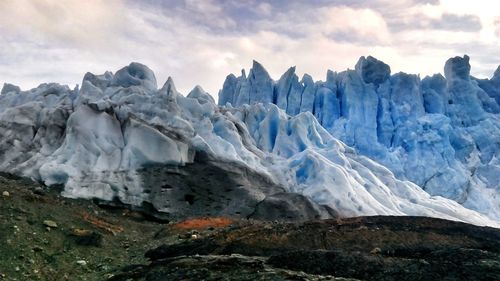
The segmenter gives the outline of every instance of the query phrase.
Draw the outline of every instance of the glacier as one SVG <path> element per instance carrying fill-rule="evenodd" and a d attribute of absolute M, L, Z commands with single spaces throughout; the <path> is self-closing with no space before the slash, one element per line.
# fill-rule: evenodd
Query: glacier
<path fill-rule="evenodd" d="M 419 77 L 403 74 L 389 76 L 388 67 L 370 57 L 361 60 L 355 70 L 342 73 L 328 72 L 327 82 L 315 82 L 308 74 L 299 82 L 293 67 L 276 83 L 259 63 L 255 63 L 248 77 L 229 75 L 219 96 L 219 105 L 198 85 L 185 97 L 177 91 L 171 77 L 159 90 L 153 71 L 140 63 L 132 63 L 114 73 L 108 72 L 101 75 L 85 74 L 81 86 L 74 89 L 58 84 L 44 84 L 25 92 L 16 86 L 5 83 L 0 95 L 0 171 L 63 187 L 63 196 L 116 201 L 132 206 L 148 206 L 173 216 L 200 215 L 203 208 L 213 213 L 248 217 L 266 210 L 247 206 L 270 206 L 284 199 L 290 211 L 304 212 L 296 203 L 299 199 L 315 217 L 375 215 L 412 215 L 437 217 L 499 227 L 493 199 L 479 191 L 490 190 L 493 197 L 497 189 L 487 186 L 497 180 L 498 139 L 494 138 L 498 125 L 494 104 L 494 90 L 480 97 L 491 105 L 486 111 L 483 102 L 470 109 L 461 101 L 471 99 L 464 94 L 451 91 L 466 84 L 471 92 L 478 90 L 481 83 L 496 90 L 496 80 L 464 80 L 463 60 L 457 59 L 451 62 L 448 81 L 438 76 L 425 80 L 428 107 L 440 112 L 427 113 Z M 468 195 L 462 205 L 441 195 L 454 199 L 462 194 L 455 184 L 478 181 L 477 187 L 467 189 Z M 438 167 L 444 175 L 434 176 L 421 188 L 411 174 L 429 173 Z M 445 93 L 457 103 L 456 107 L 436 102 Z M 463 116 L 462 110 L 480 110 L 481 116 Z M 378 122 L 390 124 L 398 133 L 377 126 Z M 401 98 L 391 94 L 393 88 L 405 91 Z M 218 194 L 215 204 L 208 198 Z M 195 184 L 201 193 L 193 195 Z M 451 115 L 465 120 L 453 121 Z M 475 167 L 475 175 L 466 174 Z M 438 186 L 446 180 L 447 188 Z M 423 108 L 412 108 L 419 103 Z M 480 128 L 490 126 L 487 132 Z M 482 214 L 465 207 L 480 210 Z"/>
<path fill-rule="evenodd" d="M 293 66 L 276 81 L 272 80 L 262 65 L 255 60 L 247 78 L 244 73 L 238 77 L 232 74 L 227 77 L 219 94 L 218 105 L 239 107 L 245 104 L 262 103 L 272 103 L 293 117 L 306 112 L 312 113 L 327 132 L 361 154 L 388 168 L 398 179 L 411 181 L 430 194 L 451 199 L 466 207 L 480 212 L 497 221 L 500 217 L 500 66 L 491 79 L 477 79 L 470 75 L 470 58 L 466 55 L 449 59 L 445 64 L 444 75 L 438 74 L 421 79 L 418 75 L 402 73 L 391 74 L 390 66 L 370 56 L 360 58 L 353 70 L 338 72 L 328 70 L 325 81 L 314 82 L 310 75 L 305 74 L 300 81 Z"/>

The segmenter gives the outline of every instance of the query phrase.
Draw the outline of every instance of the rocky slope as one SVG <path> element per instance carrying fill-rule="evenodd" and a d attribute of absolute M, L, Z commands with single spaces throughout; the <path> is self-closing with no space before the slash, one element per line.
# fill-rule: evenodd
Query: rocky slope
<path fill-rule="evenodd" d="M 146 266 L 137 266 L 127 269 L 120 275 L 115 276 L 112 280 L 168 280 L 175 277 L 175 271 L 184 273 L 187 278 L 214 280 L 223 277 L 233 280 L 251 280 L 256 277 L 266 280 L 338 280 L 333 277 L 353 278 L 357 280 L 498 280 L 500 276 L 500 230 L 491 228 L 482 228 L 460 223 L 436 219 L 417 217 L 361 217 L 351 219 L 318 221 L 286 224 L 260 223 L 246 224 L 216 232 L 202 239 L 197 239 L 174 245 L 164 245 L 147 252 L 146 256 L 153 262 Z M 279 270 L 292 270 L 292 272 L 305 272 L 311 276 L 282 275 Z"/>
<path fill-rule="evenodd" d="M 122 208 L 111 208 L 94 201 L 61 197 L 57 191 L 26 180 L 0 177 L 0 280 L 233 280 L 498 280 L 500 276 L 500 231 L 496 229 L 437 219 L 417 217 L 366 217 L 347 219 L 319 220 L 296 223 L 265 222 L 256 220 L 237 220 L 224 217 L 207 217 L 169 222 L 152 217 L 150 213 L 133 211 Z"/>
<path fill-rule="evenodd" d="M 59 281 L 64 280 L 105 280 L 130 263 L 146 263 L 143 252 L 162 244 L 178 241 L 178 236 L 162 239 L 154 239 L 154 234 L 164 226 L 166 222 L 155 220 L 147 214 L 123 209 L 102 208 L 90 200 L 61 198 L 58 190 L 54 190 L 28 180 L 13 179 L 0 176 L 0 281 L 47 280 Z"/>

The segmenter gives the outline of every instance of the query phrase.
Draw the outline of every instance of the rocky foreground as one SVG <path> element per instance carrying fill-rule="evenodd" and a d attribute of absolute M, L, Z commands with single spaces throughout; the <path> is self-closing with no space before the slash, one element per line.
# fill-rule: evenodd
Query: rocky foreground
<path fill-rule="evenodd" d="M 337 280 L 332 276 L 365 280 L 500 280 L 500 231 L 492 228 L 482 228 L 460 223 L 437 219 L 418 217 L 385 217 L 380 216 L 333 220 L 312 221 L 301 223 L 244 223 L 238 226 L 216 232 L 204 238 L 186 241 L 176 245 L 163 245 L 145 253 L 152 262 L 146 266 L 135 266 L 127 268 L 123 274 L 117 276 L 112 280 L 173 280 L 182 272 L 186 278 L 194 280 L 218 280 L 226 277 L 230 280 L 254 280 L 258 278 L 265 280 Z M 312 275 L 299 275 L 303 272 Z"/>
<path fill-rule="evenodd" d="M 394 217 L 386 216 L 323 220 L 290 223 L 210 217 L 175 221 L 160 220 L 145 213 L 103 206 L 91 201 L 67 199 L 59 196 L 57 191 L 24 180 L 0 177 L 0 280 L 500 280 L 500 230 L 444 220 L 420 217 Z"/>

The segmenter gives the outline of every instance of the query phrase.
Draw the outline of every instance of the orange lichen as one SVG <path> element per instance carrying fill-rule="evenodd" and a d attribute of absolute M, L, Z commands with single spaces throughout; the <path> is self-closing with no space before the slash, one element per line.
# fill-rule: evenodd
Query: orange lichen
<path fill-rule="evenodd" d="M 123 227 L 111 224 L 112 223 L 107 222 L 102 219 L 95 216 L 93 216 L 85 212 L 84 211 L 82 215 L 84 220 L 96 227 L 100 229 L 104 230 L 114 235 L 116 235 L 116 234 L 124 231 Z"/>
<path fill-rule="evenodd" d="M 222 228 L 233 224 L 233 221 L 231 219 L 222 217 L 203 217 L 201 218 L 194 218 L 188 219 L 172 225 L 172 229 L 185 230 L 197 230 L 211 228 Z"/>

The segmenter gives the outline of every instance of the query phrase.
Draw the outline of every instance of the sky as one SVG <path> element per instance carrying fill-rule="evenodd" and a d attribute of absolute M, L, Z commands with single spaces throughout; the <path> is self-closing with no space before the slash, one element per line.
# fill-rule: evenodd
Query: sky
<path fill-rule="evenodd" d="M 325 80 L 327 68 L 337 71 L 353 68 L 359 57 L 371 55 L 389 64 L 393 73 L 400 71 L 425 75 L 443 72 L 444 63 L 450 57 L 467 54 L 471 57 L 472 74 L 478 77 L 491 77 L 500 62 L 500 0 L 374 0 L 370 1 L 314 0 L 305 1 L 283 0 L 250 0 L 242 1 L 220 0 L 40 0 L 0 0 L 0 83 L 9 82 L 26 90 L 46 82 L 55 82 L 72 86 L 80 84 L 85 72 L 101 74 L 108 70 L 115 72 L 133 61 L 145 64 L 154 71 L 160 88 L 170 75 L 180 93 L 187 94 L 195 85 L 199 85 L 216 97 L 226 76 L 231 73 L 239 74 L 242 68 L 249 69 L 254 59 L 264 65 L 275 81 L 291 66 L 297 66 L 297 74 L 310 73 L 315 80 Z"/>

